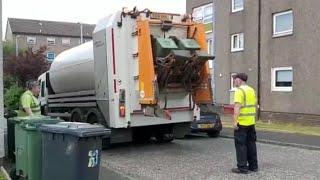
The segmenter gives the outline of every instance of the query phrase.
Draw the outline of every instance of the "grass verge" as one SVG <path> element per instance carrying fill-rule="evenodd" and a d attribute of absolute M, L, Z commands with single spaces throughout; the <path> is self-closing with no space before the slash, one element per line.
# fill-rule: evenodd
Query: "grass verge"
<path fill-rule="evenodd" d="M 320 126 L 308 126 L 299 124 L 287 123 L 271 123 L 259 121 L 257 121 L 256 124 L 256 128 L 257 130 L 268 131 L 278 132 L 291 133 L 296 133 L 300 134 L 311 135 L 320 136 Z M 230 120 L 226 121 L 223 121 L 223 127 L 227 127 L 232 128 L 232 121 Z"/>

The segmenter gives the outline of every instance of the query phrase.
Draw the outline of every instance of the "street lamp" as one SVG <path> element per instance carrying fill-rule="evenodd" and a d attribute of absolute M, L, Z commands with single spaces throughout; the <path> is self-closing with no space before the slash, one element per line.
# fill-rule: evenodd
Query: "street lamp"
<path fill-rule="evenodd" d="M 82 23 L 78 22 L 78 23 L 80 26 L 80 44 L 84 43 L 83 42 L 83 28 Z"/>
<path fill-rule="evenodd" d="M 19 50 L 18 45 L 18 38 L 22 37 L 20 35 L 16 35 L 15 39 L 16 51 L 16 56 L 18 56 L 18 48 Z"/>

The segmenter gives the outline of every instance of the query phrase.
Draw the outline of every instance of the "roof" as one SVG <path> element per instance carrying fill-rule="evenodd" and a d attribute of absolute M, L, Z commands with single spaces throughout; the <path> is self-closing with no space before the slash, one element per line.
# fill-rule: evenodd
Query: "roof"
<path fill-rule="evenodd" d="M 79 37 L 81 33 L 80 23 L 61 22 L 55 21 L 34 20 L 30 19 L 29 19 L 8 18 L 8 23 L 10 26 L 13 34 L 26 34 L 43 35 L 60 36 L 75 37 Z M 95 27 L 95 25 L 89 24 L 82 24 L 83 33 L 83 37 L 92 38 L 92 33 Z"/>

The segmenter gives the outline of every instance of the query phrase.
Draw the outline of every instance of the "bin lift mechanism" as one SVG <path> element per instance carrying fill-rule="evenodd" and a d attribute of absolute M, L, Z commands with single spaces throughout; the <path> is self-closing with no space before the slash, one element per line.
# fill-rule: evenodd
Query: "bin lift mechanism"
<path fill-rule="evenodd" d="M 153 50 L 154 58 L 154 63 L 156 72 L 156 76 L 155 80 L 159 83 L 154 83 L 155 97 L 158 102 L 159 89 L 165 93 L 165 100 L 163 109 L 165 110 L 165 114 L 171 119 L 170 114 L 167 109 L 167 90 L 171 88 L 184 88 L 189 94 L 189 107 L 192 111 L 195 107 L 194 94 L 194 90 L 200 87 L 200 85 L 203 81 L 201 74 L 201 71 L 205 64 L 209 59 L 214 59 L 214 57 L 203 51 L 200 51 L 200 47 L 194 39 L 197 32 L 197 27 L 193 30 L 192 37 L 187 37 L 187 39 L 179 39 L 175 36 L 171 36 L 167 39 L 165 33 L 172 28 L 172 21 L 167 20 L 171 18 L 166 18 L 168 19 L 162 21 L 161 28 L 162 32 L 164 33 L 163 38 L 156 38 L 151 35 L 153 44 L 157 44 L 155 49 Z M 155 14 L 150 11 L 151 10 L 145 9 L 142 11 L 138 11 L 135 7 L 132 11 L 126 12 L 124 8 L 120 17 L 120 21 L 118 21 L 118 27 L 122 27 L 122 18 L 128 15 L 132 18 L 136 18 L 142 13 L 146 13 L 146 18 Z M 161 39 L 167 42 L 165 43 L 174 44 L 171 48 L 166 49 L 157 43 Z M 186 16 L 183 21 L 187 21 L 190 17 Z M 190 27 L 188 26 L 187 30 L 187 34 L 189 35 Z"/>

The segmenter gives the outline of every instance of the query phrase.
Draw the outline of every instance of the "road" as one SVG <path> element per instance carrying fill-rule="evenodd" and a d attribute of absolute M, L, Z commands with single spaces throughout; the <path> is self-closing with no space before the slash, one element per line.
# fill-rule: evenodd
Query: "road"
<path fill-rule="evenodd" d="M 209 138 L 205 136 L 190 136 L 190 137 L 172 142 L 167 144 L 145 144 L 141 145 L 129 144 L 123 144 L 103 152 L 102 159 L 102 171 L 109 171 L 116 172 L 117 175 L 112 177 L 119 177 L 119 179 L 157 179 L 162 180 L 175 179 L 188 179 L 192 180 L 209 179 L 295 179 L 319 179 L 320 171 L 320 151 L 303 149 L 283 146 L 257 143 L 260 172 L 245 175 L 233 174 L 229 170 L 236 165 L 235 156 L 234 143 L 232 139 L 220 138 Z M 103 176 L 101 179 L 104 180 Z"/>

